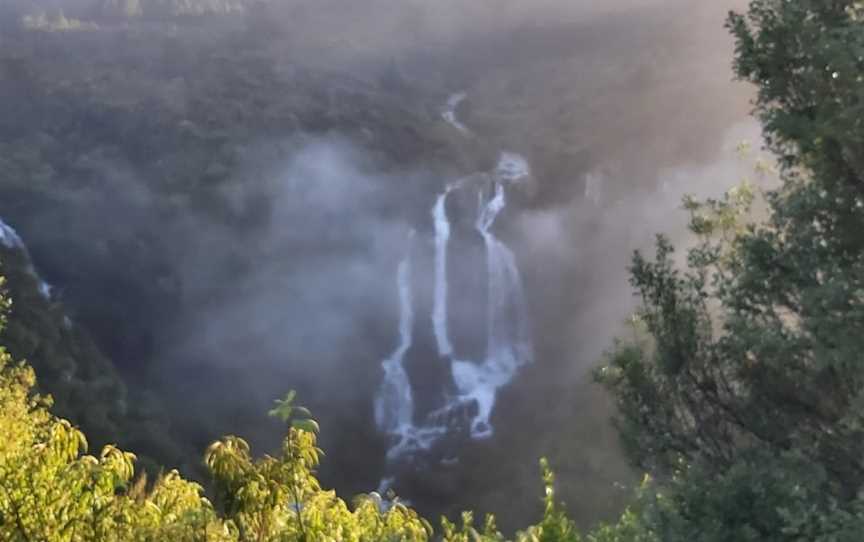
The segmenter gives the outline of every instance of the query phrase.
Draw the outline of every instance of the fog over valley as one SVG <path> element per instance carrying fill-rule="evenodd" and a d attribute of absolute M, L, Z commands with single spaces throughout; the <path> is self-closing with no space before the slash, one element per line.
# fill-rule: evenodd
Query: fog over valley
<path fill-rule="evenodd" d="M 494 512 L 505 533 L 523 525 L 541 511 L 537 458 L 548 457 L 571 516 L 583 527 L 616 517 L 642 475 L 626 462 L 612 421 L 613 401 L 590 377 L 636 307 L 627 271 L 633 249 L 651 249 L 656 233 L 666 233 L 679 247 L 694 243 L 682 197 L 717 197 L 743 180 L 771 184 L 753 169 L 762 156 L 760 126 L 749 115 L 755 90 L 732 77 L 733 41 L 722 24 L 729 9 L 745 9 L 745 0 L 439 0 L 9 0 L 0 7 L 0 262 L 15 304 L 2 338 L 15 358 L 27 358 L 63 415 L 87 431 L 97 448 L 110 441 L 133 449 L 150 469 L 182 467 L 185 476 L 204 479 L 199 454 L 220 434 L 240 434 L 261 451 L 278 450 L 284 426 L 266 413 L 291 389 L 320 423 L 321 481 L 344 497 L 373 490 L 394 492 L 428 516 Z"/>

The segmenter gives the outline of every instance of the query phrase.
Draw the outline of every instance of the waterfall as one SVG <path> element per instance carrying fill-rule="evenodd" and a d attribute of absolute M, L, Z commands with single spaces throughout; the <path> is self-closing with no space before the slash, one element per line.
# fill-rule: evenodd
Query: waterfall
<path fill-rule="evenodd" d="M 388 451 L 388 459 L 394 459 L 412 451 L 427 449 L 446 432 L 446 428 L 436 427 L 417 427 L 414 422 L 414 407 L 413 392 L 404 364 L 404 359 L 413 342 L 414 311 L 413 306 L 411 253 L 399 263 L 397 274 L 397 285 L 399 300 L 399 342 L 394 352 L 382 362 L 384 378 L 375 400 L 374 411 L 376 424 L 379 430 L 391 436 L 395 440 Z"/>
<path fill-rule="evenodd" d="M 410 280 L 411 266 L 410 257 L 403 260 L 396 272 L 400 303 L 399 331 L 400 341 L 394 353 L 383 362 L 384 379 L 375 403 L 375 419 L 379 429 L 394 438 L 387 458 L 394 459 L 415 451 L 429 449 L 437 440 L 452 430 L 451 423 L 461 418 L 467 423 L 471 437 L 477 439 L 487 438 L 494 433 L 490 420 L 498 390 L 511 382 L 520 367 L 531 362 L 532 348 L 521 276 L 513 253 L 492 231 L 495 221 L 507 205 L 506 186 L 529 176 L 530 169 L 525 159 L 515 153 L 501 153 L 498 164 L 492 173 L 469 177 L 447 187 L 436 198 L 431 212 L 434 223 L 434 294 L 432 312 L 432 324 L 439 355 L 450 363 L 457 395 L 445 398 L 444 406 L 428 415 L 420 424 L 415 423 L 411 384 L 404 367 L 403 360 L 412 343 L 411 333 L 414 320 Z M 456 359 L 448 330 L 448 283 L 447 250 L 452 229 L 446 211 L 447 197 L 453 190 L 476 190 L 478 201 L 477 215 L 474 226 L 483 239 L 486 254 L 487 298 L 485 329 L 487 338 L 485 356 L 480 360 Z M 491 192 L 486 188 L 491 183 Z"/>
<path fill-rule="evenodd" d="M 592 172 L 587 174 L 585 177 L 585 185 L 584 196 L 586 200 L 591 202 L 596 207 L 600 206 L 602 198 L 602 189 L 601 187 L 602 179 L 600 175 Z"/>
<path fill-rule="evenodd" d="M 498 175 L 494 183 L 494 194 L 485 202 L 482 190 L 478 195 L 478 215 L 475 226 L 483 238 L 486 249 L 488 292 L 486 322 L 487 344 L 485 358 L 481 363 L 470 361 L 454 361 L 453 366 L 454 379 L 463 401 L 476 401 L 477 413 L 471 421 L 470 430 L 473 438 L 485 438 L 491 436 L 493 432 L 490 419 L 498 389 L 512 381 L 519 367 L 531 361 L 531 344 L 527 322 L 527 315 L 521 278 L 513 252 L 490 231 L 500 212 L 506 207 L 504 181 L 513 179 L 507 175 Z M 511 160 L 512 156 L 502 157 L 499 168 L 512 173 L 511 164 L 504 164 L 504 160 Z"/>
<path fill-rule="evenodd" d="M 521 155 L 511 152 L 503 151 L 500 155 L 498 163 L 496 167 L 495 174 L 496 182 L 501 183 L 511 183 L 518 182 L 527 178 L 531 175 L 530 167 L 526 159 Z"/>
<path fill-rule="evenodd" d="M 487 438 L 493 434 L 491 419 L 498 390 L 512 381 L 520 367 L 532 361 L 532 348 L 521 276 L 513 253 L 492 231 L 497 218 L 507 206 L 506 188 L 530 177 L 530 166 L 523 156 L 510 152 L 501 152 L 496 166 L 492 171 L 468 176 L 448 185 L 435 199 L 431 211 L 434 227 L 434 282 L 431 318 L 438 354 L 450 367 L 457 394 L 441 394 L 445 405 L 417 421 L 414 409 L 412 388 L 403 361 L 412 344 L 412 331 L 414 320 L 410 255 L 400 263 L 396 276 L 400 303 L 399 322 L 399 343 L 390 357 L 383 361 L 384 379 L 375 402 L 375 420 L 380 430 L 391 436 L 393 443 L 388 452 L 388 460 L 394 460 L 420 450 L 428 450 L 442 437 L 465 426 L 473 439 Z M 449 194 L 464 191 L 476 192 L 478 204 L 474 228 L 482 237 L 485 248 L 486 299 L 487 303 L 483 328 L 486 334 L 486 349 L 482 359 L 461 359 L 451 343 L 448 326 L 448 246 L 452 232 L 446 206 Z M 466 95 L 457 94 L 448 99 L 444 119 L 465 133 L 469 132 L 455 117 L 455 109 Z M 382 479 L 382 487 L 393 485 L 393 476 Z"/>
<path fill-rule="evenodd" d="M 464 134 L 469 134 L 470 132 L 464 124 L 458 120 L 456 113 L 458 107 L 467 97 L 467 93 L 462 92 L 451 95 L 448 99 L 442 113 L 443 119 L 448 123 Z"/>
<path fill-rule="evenodd" d="M 1 219 L 0 220 L 0 245 L 8 249 L 25 249 L 24 244 L 22 240 L 15 230 Z"/>
<path fill-rule="evenodd" d="M 404 441 L 413 425 L 413 396 L 409 380 L 403 364 L 404 358 L 412 343 L 413 315 L 411 284 L 411 257 L 406 257 L 399 265 L 397 273 L 397 281 L 399 296 L 399 343 L 395 351 L 382 364 L 384 371 L 384 379 L 375 403 L 375 421 L 380 430 L 392 435 L 397 435 Z"/>
<path fill-rule="evenodd" d="M 19 250 L 23 252 L 29 261 L 30 255 L 22 239 L 18 234 L 16 230 L 0 219 L 0 246 L 10 250 Z M 28 266 L 27 271 L 37 282 L 37 287 L 41 296 L 47 300 L 51 298 L 52 288 L 48 283 L 41 278 L 31 263 Z"/>
<path fill-rule="evenodd" d="M 450 226 L 446 210 L 446 200 L 450 190 L 449 188 L 437 197 L 432 212 L 435 230 L 434 287 L 434 295 L 432 320 L 439 356 L 448 358 L 452 353 L 452 346 L 449 339 L 447 302 L 448 296 L 447 273 L 447 247 L 450 235 Z"/>

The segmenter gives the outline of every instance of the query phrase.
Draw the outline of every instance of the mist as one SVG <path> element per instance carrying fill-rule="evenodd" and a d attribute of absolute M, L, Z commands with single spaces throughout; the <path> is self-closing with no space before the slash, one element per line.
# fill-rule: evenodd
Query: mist
<path fill-rule="evenodd" d="M 274 400 L 293 388 L 322 422 L 323 479 L 347 494 L 373 490 L 386 469 L 387 438 L 373 426 L 372 397 L 382 378 L 380 363 L 397 344 L 399 308 L 395 269 L 410 250 L 416 250 L 416 336 L 409 371 L 431 387 L 441 375 L 429 320 L 432 309 L 432 208 L 435 194 L 458 178 L 489 170 L 501 149 L 523 154 L 531 164 L 532 177 L 511 192 L 512 203 L 495 227 L 512 249 L 522 271 L 535 345 L 535 362 L 501 392 L 493 417 L 496 438 L 463 446 L 458 467 L 445 469 L 422 463 L 396 487 L 425 511 L 448 514 L 469 506 L 505 516 L 505 529 L 534 512 L 539 481 L 534 464 L 540 454 L 551 458 L 576 519 L 586 525 L 615 513 L 625 494 L 614 485 L 634 480 L 617 447 L 608 399 L 591 384 L 589 375 L 635 305 L 626 270 L 632 250 L 650 248 L 655 231 L 688 243 L 682 195 L 716 196 L 752 173 L 753 158 L 741 159 L 734 150 L 742 139 L 758 144 L 758 128 L 747 116 L 752 89 L 731 80 L 732 43 L 723 26 L 726 11 L 743 7 L 746 1 L 629 0 L 607 1 L 329 0 L 250 3 L 239 16 L 168 23 L 146 13 L 137 23 L 102 20 L 90 1 L 10 2 L 6 18 L 42 9 L 100 23 L 100 31 L 73 35 L 84 54 L 63 67 L 64 77 L 97 80 L 101 64 L 117 54 L 131 74 L 138 65 L 154 72 L 147 85 L 133 85 L 111 72 L 95 93 L 113 108 L 133 104 L 133 116 L 163 118 L 180 134 L 163 145 L 147 123 L 131 124 L 129 142 L 108 136 L 90 149 L 76 140 L 74 167 L 55 170 L 62 196 L 11 183 L 0 184 L 0 216 L 13 221 L 26 240 L 40 270 L 128 378 L 147 387 L 170 412 L 170 431 L 200 449 L 219 433 L 241 433 L 266 449 L 278 444 L 281 428 L 263 416 Z M 483 252 L 477 236 L 450 249 L 454 294 L 476 291 Z M 15 42 L 15 49 L 34 55 L 34 80 L 63 63 L 61 37 Z M 474 299 L 453 303 L 454 336 L 468 344 L 485 332 Z M 205 99 L 218 100 L 219 128 L 199 154 L 184 153 L 186 139 L 218 123 L 195 108 Z M 455 113 L 472 132 L 466 136 L 440 120 L 448 96 L 459 91 L 468 96 Z M 34 142 L 51 130 L 51 118 L 32 125 Z M 94 114 L 75 121 L 96 133 L 102 118 Z M 243 125 L 244 107 L 261 104 L 264 112 Z M 257 69 L 271 78 L 266 85 L 249 83 Z M 455 228 L 471 221 L 453 210 Z M 237 64 L 218 64 L 239 49 Z M 90 108 L 86 99 L 74 94 L 75 107 Z"/>

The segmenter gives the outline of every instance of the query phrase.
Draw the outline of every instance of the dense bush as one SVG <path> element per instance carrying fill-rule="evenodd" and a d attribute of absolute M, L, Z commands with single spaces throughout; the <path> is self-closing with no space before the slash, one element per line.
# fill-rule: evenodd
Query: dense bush
<path fill-rule="evenodd" d="M 431 540 L 434 535 L 432 525 L 393 497 L 385 499 L 374 493 L 355 498 L 352 507 L 332 492 L 322 489 L 314 473 L 321 453 L 315 444 L 319 427 L 304 408 L 293 405 L 293 392 L 270 412 L 288 423 L 289 429 L 278 455 L 253 459 L 248 443 L 238 437 L 228 436 L 210 445 L 203 460 L 214 481 L 215 497 L 212 502 L 204 497 L 201 485 L 184 480 L 176 470 L 161 474 L 150 484 L 143 473 L 135 477 L 135 456 L 112 445 L 105 446 L 97 456 L 89 455 L 86 436 L 69 422 L 50 413 L 52 398 L 34 393 L 35 373 L 27 364 L 16 362 L 0 347 L 0 491 L 0 539 L 12 541 L 195 541 Z M 543 463 L 546 491 L 543 521 L 516 536 L 518 540 L 579 541 L 580 535 L 555 502 L 554 479 L 547 465 Z M 448 541 L 505 540 L 488 516 L 481 531 L 474 528 L 472 514 L 465 513 L 459 526 L 443 519 L 441 536 Z M 589 540 L 612 541 L 615 529 L 607 529 Z M 1 297 L 2 323 L 10 303 Z"/>
<path fill-rule="evenodd" d="M 555 501 L 554 476 L 544 463 L 545 504 L 542 521 L 515 535 L 521 541 L 662 542 L 689 541 L 858 541 L 864 534 L 864 287 L 864 163 L 862 158 L 864 83 L 864 4 L 851 0 L 753 0 L 746 15 L 731 15 L 728 23 L 737 40 L 736 72 L 758 86 L 757 111 L 770 149 L 777 154 L 782 186 L 766 193 L 768 220 L 750 223 L 749 209 L 757 194 L 744 185 L 718 200 L 685 203 L 698 244 L 688 251 L 684 269 L 674 261 L 674 247 L 661 236 L 655 259 L 634 256 L 631 279 L 642 300 L 633 341 L 620 341 L 596 376 L 618 400 L 620 433 L 634 463 L 650 474 L 619 522 L 582 536 Z M 213 479 L 213 500 L 205 499 L 201 488 L 173 471 L 150 482 L 134 475 L 134 456 L 109 444 L 97 457 L 86 455 L 87 442 L 80 430 L 50 413 L 51 398 L 33 393 L 34 371 L 2 351 L 0 365 L 0 534 L 4 540 L 428 540 L 437 536 L 449 541 L 503 541 L 491 516 L 478 529 L 470 512 L 457 525 L 443 520 L 440 534 L 403 503 L 374 494 L 358 497 L 352 506 L 321 487 L 314 473 L 318 463 L 317 424 L 288 397 L 271 412 L 289 424 L 279 455 L 254 459 L 245 440 L 229 436 L 209 446 L 204 461 Z M 3 315 L 10 304 L 0 298 Z"/>
<path fill-rule="evenodd" d="M 745 186 L 717 201 L 685 203 L 691 214 L 690 228 L 701 242 L 688 252 L 685 270 L 673 261 L 673 246 L 661 236 L 654 260 L 635 254 L 631 277 L 643 303 L 636 322 L 639 339 L 619 344 L 597 376 L 617 397 L 621 434 L 636 464 L 655 475 L 659 496 L 644 500 L 643 525 L 663 540 L 860 540 L 864 531 L 864 385 L 864 171 L 861 116 L 864 99 L 864 9 L 859 1 L 755 0 L 746 15 L 731 14 L 728 24 L 737 40 L 737 75 L 759 87 L 755 111 L 762 122 L 768 146 L 778 156 L 781 186 L 766 193 L 768 219 L 748 224 L 748 209 L 755 195 Z"/>

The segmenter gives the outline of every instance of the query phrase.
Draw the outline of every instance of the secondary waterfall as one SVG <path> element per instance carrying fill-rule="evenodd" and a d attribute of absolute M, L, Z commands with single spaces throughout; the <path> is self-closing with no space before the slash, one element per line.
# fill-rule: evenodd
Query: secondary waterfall
<path fill-rule="evenodd" d="M 412 388 L 404 364 L 405 355 L 411 347 L 413 342 L 414 311 L 412 289 L 412 267 L 410 253 L 400 262 L 397 272 L 397 285 L 399 300 L 399 343 L 395 351 L 381 363 L 384 370 L 384 378 L 375 401 L 374 409 L 376 425 L 382 431 L 393 437 L 395 441 L 388 451 L 388 458 L 393 459 L 409 451 L 428 449 L 435 440 L 443 434 L 443 429 L 435 427 L 420 427 L 414 424 L 414 402 Z M 409 239 L 414 240 L 413 232 Z"/>
<path fill-rule="evenodd" d="M 468 134 L 469 132 L 468 128 L 458 119 L 456 112 L 459 106 L 468 96 L 463 92 L 452 94 L 448 99 L 442 113 L 442 116 L 444 120 L 461 132 Z"/>
<path fill-rule="evenodd" d="M 485 359 L 481 362 L 457 360 L 453 362 L 453 377 L 462 400 L 476 401 L 477 413 L 471 421 L 471 435 L 475 438 L 483 438 L 493 435 L 490 418 L 498 389 L 511 381 L 519 367 L 530 362 L 532 350 L 521 278 L 514 255 L 506 245 L 495 237 L 490 230 L 496 218 L 506 205 L 505 187 L 500 175 L 494 183 L 493 195 L 485 200 L 481 192 L 478 197 L 479 205 L 476 227 L 483 238 L 486 249 L 488 296 L 486 322 L 487 342 Z"/>
<path fill-rule="evenodd" d="M 381 389 L 375 403 L 375 418 L 377 426 L 382 430 L 390 434 L 399 436 L 401 441 L 408 440 L 413 424 L 413 395 L 403 363 L 405 354 L 412 345 L 413 312 L 411 286 L 411 259 L 407 257 L 398 265 L 397 280 L 400 304 L 399 321 L 399 344 L 396 350 L 382 363 L 385 374 Z"/>
<path fill-rule="evenodd" d="M 15 230 L 1 219 L 0 220 L 0 245 L 8 249 L 25 249 L 25 246 L 22 240 Z"/>
<path fill-rule="evenodd" d="M 29 261 L 30 256 L 26 246 L 23 241 L 14 228 L 13 228 L 0 219 L 0 246 L 10 250 L 18 250 L 23 251 Z M 52 287 L 39 276 L 32 264 L 29 264 L 27 270 L 36 280 L 39 293 L 46 299 L 51 299 Z"/>

